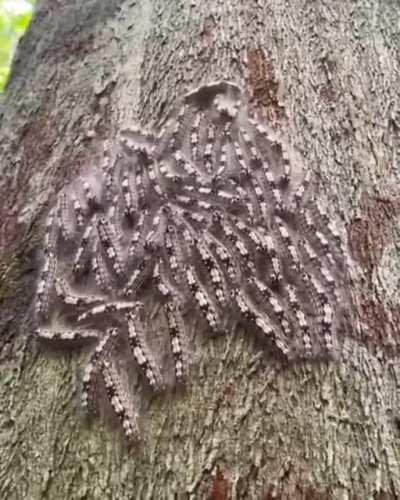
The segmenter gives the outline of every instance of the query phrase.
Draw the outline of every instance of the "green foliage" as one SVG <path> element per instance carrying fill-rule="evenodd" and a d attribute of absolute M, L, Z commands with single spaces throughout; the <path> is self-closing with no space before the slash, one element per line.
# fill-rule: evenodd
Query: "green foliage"
<path fill-rule="evenodd" d="M 18 41 L 28 27 L 31 20 L 35 0 L 0 0 L 0 92 L 3 92 L 8 79 L 12 57 Z"/>

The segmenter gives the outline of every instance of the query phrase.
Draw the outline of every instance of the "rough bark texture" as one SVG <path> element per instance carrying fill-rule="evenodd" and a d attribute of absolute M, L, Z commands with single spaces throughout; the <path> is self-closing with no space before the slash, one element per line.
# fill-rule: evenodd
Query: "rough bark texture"
<path fill-rule="evenodd" d="M 0 497 L 9 499 L 138 498 L 395 498 L 400 495 L 399 364 L 394 350 L 399 332 L 399 232 L 396 226 L 400 210 L 399 169 L 400 94 L 398 85 L 400 36 L 398 3 L 390 1 L 312 2 L 301 0 L 208 0 L 77 1 L 40 3 L 33 25 L 20 44 L 3 107 L 1 127 L 0 230 L 1 255 L 0 376 Z M 135 122 L 150 126 L 163 120 L 179 95 L 193 87 L 220 78 L 238 80 L 252 92 L 254 109 L 290 140 L 321 179 L 321 187 L 346 214 L 351 249 L 358 266 L 354 292 L 361 328 L 347 344 L 347 358 L 341 363 L 296 365 L 283 370 L 277 365 L 260 361 L 263 354 L 240 333 L 224 340 L 206 342 L 192 369 L 192 383 L 185 394 L 152 400 L 142 424 L 144 445 L 128 454 L 108 426 L 87 429 L 80 418 L 75 390 L 79 355 L 51 355 L 45 350 L 29 349 L 21 371 L 25 341 L 31 329 L 32 301 L 37 271 L 35 255 L 42 212 L 52 195 L 95 155 L 96 144 Z"/>

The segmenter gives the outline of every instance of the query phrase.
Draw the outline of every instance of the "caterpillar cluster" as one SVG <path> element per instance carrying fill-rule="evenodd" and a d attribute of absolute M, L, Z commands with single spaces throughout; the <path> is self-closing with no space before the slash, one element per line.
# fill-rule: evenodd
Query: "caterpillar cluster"
<path fill-rule="evenodd" d="M 38 339 L 74 346 L 86 344 L 91 348 L 83 373 L 82 406 L 90 414 L 97 414 L 99 399 L 103 395 L 120 422 L 125 436 L 132 442 L 140 437 L 129 388 L 123 385 L 117 357 L 123 355 L 139 372 L 143 381 L 152 392 L 164 389 L 163 371 L 155 353 L 150 349 L 147 307 L 149 297 L 160 302 L 169 336 L 170 354 L 177 384 L 183 384 L 188 377 L 188 362 L 184 347 L 187 340 L 187 322 L 184 311 L 192 311 L 212 334 L 223 335 L 238 321 L 247 330 L 258 335 L 276 355 L 286 360 L 332 358 L 338 354 L 341 337 L 346 331 L 350 305 L 348 267 L 349 263 L 345 233 L 323 199 L 316 193 L 310 172 L 305 172 L 286 146 L 251 116 L 244 93 L 231 82 L 216 82 L 199 88 L 185 95 L 179 108 L 157 135 L 136 130 L 125 131 L 99 164 L 64 188 L 49 211 L 45 225 L 42 266 L 37 287 L 35 307 Z"/>

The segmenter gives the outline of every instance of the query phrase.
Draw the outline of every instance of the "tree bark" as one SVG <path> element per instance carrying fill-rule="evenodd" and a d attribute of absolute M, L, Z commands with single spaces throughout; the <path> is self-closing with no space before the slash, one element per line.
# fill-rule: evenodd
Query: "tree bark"
<path fill-rule="evenodd" d="M 247 2 L 235 0 L 157 0 L 127 1 L 77 0 L 68 2 L 40 1 L 33 23 L 19 46 L 3 105 L 1 127 L 1 282 L 0 343 L 1 347 L 0 496 L 7 499 L 74 498 L 233 498 L 395 498 L 400 495 L 399 414 L 399 367 L 396 348 L 399 331 L 399 232 L 395 227 L 400 211 L 400 175 L 399 8 L 396 2 L 344 2 L 263 0 Z M 32 303 L 37 275 L 37 258 L 43 211 L 55 192 L 95 156 L 96 145 L 135 123 L 151 127 L 163 121 L 182 94 L 203 83 L 220 79 L 238 81 L 252 96 L 252 107 L 305 157 L 305 165 L 319 176 L 321 188 L 346 216 L 350 248 L 356 262 L 354 295 L 360 329 L 347 342 L 340 362 L 295 364 L 284 369 L 276 362 L 264 362 L 260 349 L 242 332 L 223 340 L 202 342 L 193 359 L 191 382 L 185 394 L 172 394 L 152 400 L 141 421 L 144 443 L 133 453 L 126 452 L 108 426 L 86 427 L 79 413 L 76 394 L 77 367 L 82 355 L 55 355 L 26 342 L 32 330 Z"/>

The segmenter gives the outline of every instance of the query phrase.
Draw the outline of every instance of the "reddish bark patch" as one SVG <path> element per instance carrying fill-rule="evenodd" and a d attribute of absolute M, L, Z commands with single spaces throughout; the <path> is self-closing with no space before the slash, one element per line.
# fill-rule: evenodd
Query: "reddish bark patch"
<path fill-rule="evenodd" d="M 112 132 L 112 96 L 116 83 L 115 81 L 110 81 L 101 92 L 95 95 L 95 98 L 91 106 L 94 116 L 100 117 L 93 130 L 95 137 L 98 139 L 109 138 Z"/>
<path fill-rule="evenodd" d="M 23 184 L 17 190 L 9 186 L 7 187 L 0 192 L 0 198 L 2 201 L 0 205 L 0 251 L 4 251 L 10 253 L 19 245 L 24 233 L 24 225 L 17 220 L 21 209 L 24 203 L 24 198 Z"/>
<path fill-rule="evenodd" d="M 400 199 L 369 198 L 362 203 L 361 211 L 361 215 L 352 221 L 348 230 L 350 248 L 353 258 L 370 272 L 379 262 L 385 248 L 392 241 L 394 220 L 400 213 Z"/>
<path fill-rule="evenodd" d="M 332 75 L 337 74 L 338 70 L 336 61 L 328 57 L 323 57 L 319 66 L 321 73 L 325 73 L 326 77 L 326 84 L 321 87 L 319 91 L 319 98 L 327 104 L 331 104 L 338 100 L 338 95 L 333 86 L 332 81 Z"/>
<path fill-rule="evenodd" d="M 224 395 L 229 401 L 233 399 L 235 395 L 235 387 L 233 383 L 230 383 L 226 385 L 223 392 L 224 392 Z"/>
<path fill-rule="evenodd" d="M 379 492 L 375 492 L 373 496 L 373 499 L 376 500 L 392 500 L 395 498 L 397 498 L 395 491 L 389 492 L 380 490 Z"/>
<path fill-rule="evenodd" d="M 380 300 L 365 299 L 359 303 L 358 312 L 359 318 L 363 325 L 364 337 L 364 341 L 377 346 L 397 351 L 400 337 L 400 310 L 392 306 L 383 304 Z"/>
<path fill-rule="evenodd" d="M 216 472 L 212 484 L 210 493 L 208 497 L 209 500 L 229 500 L 231 497 L 231 484 L 229 480 L 223 473 L 217 465 Z"/>
<path fill-rule="evenodd" d="M 4 249 L 10 250 L 16 246 L 21 239 L 23 226 L 18 223 L 18 206 L 15 206 L 12 201 L 4 201 L 3 197 L 4 206 L 0 209 L 0 251 Z"/>
<path fill-rule="evenodd" d="M 333 102 L 337 101 L 337 95 L 333 88 L 331 84 L 330 83 L 326 85 L 325 85 L 320 89 L 319 94 L 321 100 L 328 104 L 332 104 Z"/>
<path fill-rule="evenodd" d="M 65 41 L 63 49 L 64 54 L 74 57 L 84 57 L 90 53 L 94 52 L 94 37 L 93 32 L 83 38 L 79 38 L 75 32 L 73 36 Z"/>
<path fill-rule="evenodd" d="M 367 327 L 366 332 L 367 337 L 374 341 L 381 341 L 384 339 L 383 330 L 383 326 L 388 324 L 388 316 L 384 305 L 380 302 L 370 299 L 368 300 L 364 300 L 360 305 L 359 312 L 360 318 Z"/>
<path fill-rule="evenodd" d="M 261 48 L 248 49 L 247 55 L 248 61 L 248 84 L 252 90 L 251 104 L 257 110 L 261 111 L 270 123 L 274 124 L 281 121 L 285 115 L 285 109 L 280 103 L 278 97 L 278 83 L 276 79 L 275 72 L 272 62 Z"/>
<path fill-rule="evenodd" d="M 276 486 L 271 485 L 267 487 L 261 495 L 260 500 L 287 500 L 291 499 L 296 500 L 328 500 L 332 498 L 332 497 L 329 493 L 316 490 L 315 488 L 296 485 L 295 491 L 290 490 L 290 493 L 281 493 L 276 491 Z"/>
<path fill-rule="evenodd" d="M 18 246 L 24 233 L 24 225 L 18 223 L 18 216 L 21 209 L 26 200 L 26 194 L 29 189 L 29 179 L 35 171 L 39 170 L 45 165 L 52 153 L 55 141 L 57 140 L 57 126 L 55 115 L 44 109 L 38 116 L 24 127 L 21 133 L 20 150 L 18 164 L 12 164 L 9 169 L 7 182 L 1 189 L 0 196 L 2 200 L 0 211 L 0 248 L 10 250 Z"/>
<path fill-rule="evenodd" d="M 85 149 L 75 153 L 75 156 L 71 155 L 71 156 L 67 155 L 67 159 L 62 163 L 61 168 L 63 174 L 67 182 L 68 180 L 75 179 L 86 172 L 85 171 L 92 159 L 91 152 Z"/>
<path fill-rule="evenodd" d="M 216 22 L 213 16 L 209 15 L 204 21 L 203 26 L 203 28 L 201 32 L 201 36 L 207 39 L 212 38 L 212 35 L 216 27 Z"/>
<path fill-rule="evenodd" d="M 360 204 L 361 215 L 351 222 L 348 231 L 349 245 L 352 256 L 366 271 L 367 278 L 371 278 L 373 269 L 378 265 L 387 246 L 392 242 L 395 220 L 400 215 L 400 197 L 391 198 L 369 197 L 364 195 Z M 380 300 L 378 297 L 366 297 L 362 295 L 356 303 L 356 313 L 362 327 L 362 335 L 361 342 L 372 347 L 384 348 L 388 355 L 398 352 L 400 336 L 400 312 L 399 308 Z"/>
<path fill-rule="evenodd" d="M 25 224 L 17 222 L 19 215 L 29 196 L 29 191 L 32 187 L 29 181 L 33 174 L 42 170 L 52 157 L 56 144 L 59 139 L 59 131 L 60 125 L 54 104 L 49 97 L 45 106 L 36 114 L 34 119 L 27 123 L 22 129 L 20 135 L 21 139 L 17 147 L 20 155 L 14 155 L 20 158 L 18 164 L 10 165 L 6 183 L 2 187 L 0 191 L 0 197 L 3 201 L 0 205 L 0 250 L 10 251 L 18 246 L 26 233 Z M 55 179 L 58 184 L 63 185 L 66 179 L 75 178 L 89 164 L 92 153 L 89 149 L 76 151 L 71 145 L 71 151 L 66 143 L 59 167 L 61 175 Z M 48 179 L 50 184 L 53 179 Z"/>
<path fill-rule="evenodd" d="M 47 109 L 42 111 L 38 117 L 23 128 L 21 140 L 22 158 L 27 168 L 23 169 L 29 174 L 33 171 L 28 167 L 36 165 L 39 168 L 45 164 L 50 157 L 52 153 L 53 148 L 58 136 L 58 129 L 56 115 Z"/>

